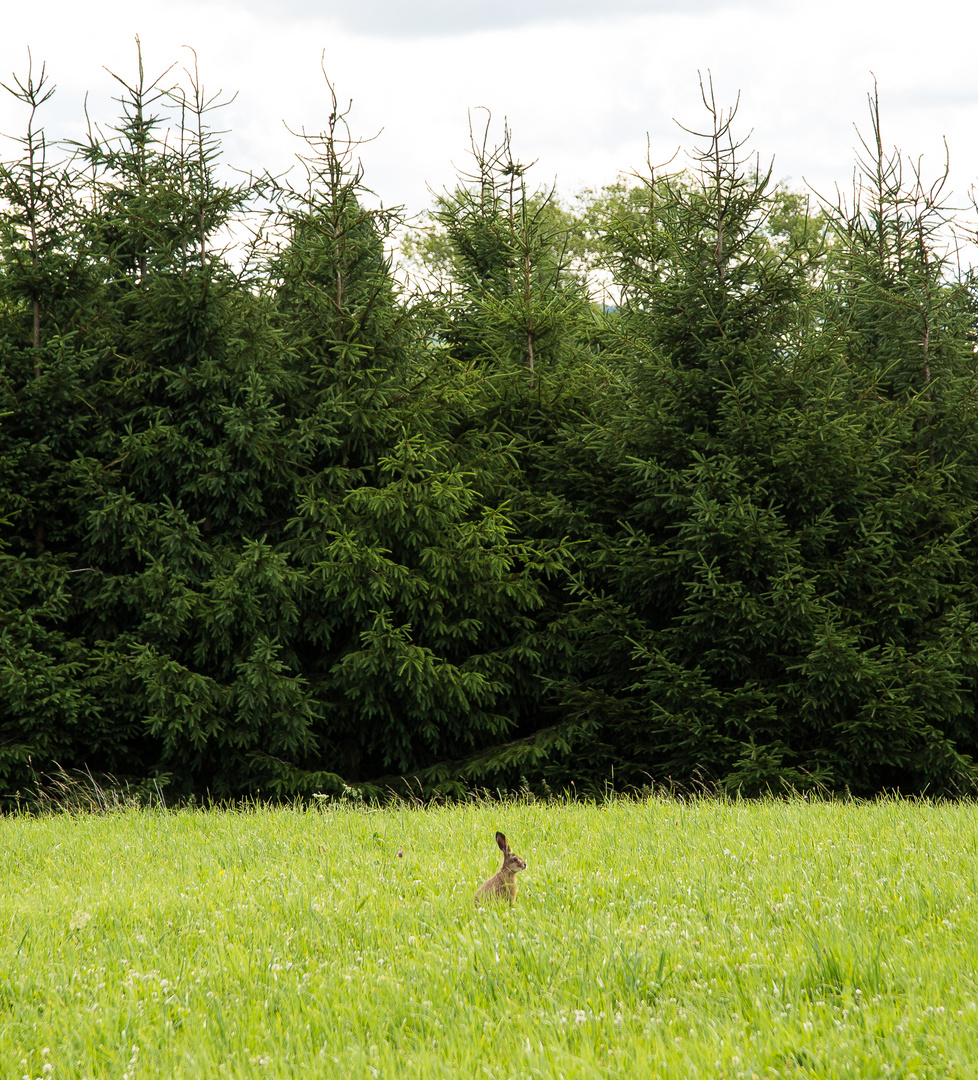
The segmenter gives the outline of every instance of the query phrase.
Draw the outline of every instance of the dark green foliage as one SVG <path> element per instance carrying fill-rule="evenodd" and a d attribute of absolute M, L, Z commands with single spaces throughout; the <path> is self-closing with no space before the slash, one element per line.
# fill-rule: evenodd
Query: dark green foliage
<path fill-rule="evenodd" d="M 415 247 L 435 279 L 414 299 L 397 283 L 388 249 L 403 220 L 368 192 L 336 97 L 324 132 L 305 141 L 304 182 L 222 183 L 212 109 L 194 72 L 186 89 L 145 78 L 123 83 L 118 127 L 52 153 L 36 120 L 49 92 L 43 75 L 12 87 L 30 115 L 19 158 L 0 169 L 0 799 L 57 765 L 163 782 L 173 794 L 460 793 L 474 786 L 551 788 L 711 782 L 745 793 L 822 786 L 832 790 L 970 791 L 976 779 L 975 284 L 939 252 L 950 223 L 939 194 L 882 152 L 877 105 L 855 202 L 814 211 L 744 157 L 706 86 L 709 127 L 688 171 L 605 188 L 566 210 L 551 192 L 532 192 L 509 144 L 473 139 L 475 170 L 436 203 L 431 233 Z M 232 258 L 222 247 L 247 216 L 257 240 Z"/>
<path fill-rule="evenodd" d="M 816 784 L 868 793 L 881 785 L 948 790 L 973 783 L 974 590 L 969 569 L 972 505 L 960 489 L 962 462 L 918 453 L 906 409 L 881 398 L 876 381 L 853 369 L 833 333 L 818 326 L 810 268 L 758 242 L 769 204 L 766 176 L 742 169 L 726 118 L 706 99 L 716 123 L 701 157 L 701 186 L 650 177 L 647 189 L 654 194 L 644 228 L 628 220 L 619 267 L 624 300 L 618 333 L 624 385 L 586 440 L 593 456 L 582 463 L 599 481 L 573 473 L 568 490 L 588 493 L 587 516 L 603 525 L 574 622 L 591 669 L 566 687 L 566 704 L 584 739 L 582 748 L 621 780 L 715 781 L 746 792 Z"/>
<path fill-rule="evenodd" d="M 295 794 L 426 769 L 504 739 L 521 719 L 518 687 L 538 665 L 530 642 L 544 572 L 554 561 L 519 538 L 496 496 L 514 467 L 507 436 L 459 428 L 476 390 L 434 355 L 394 283 L 385 247 L 397 214 L 364 208 L 365 191 L 337 108 L 323 137 L 310 139 L 305 189 L 264 182 L 273 213 L 268 234 L 285 240 L 266 252 L 257 290 L 238 280 L 210 240 L 251 193 L 223 188 L 214 177 L 215 147 L 203 121 L 209 106 L 196 86 L 189 100 L 149 84 L 124 86 L 124 118 L 115 136 L 79 148 L 87 190 L 85 229 L 101 304 L 96 341 L 110 343 L 91 367 L 88 424 L 63 481 L 74 501 L 66 512 L 84 570 L 52 612 L 59 632 L 77 634 L 74 693 L 99 680 L 88 745 L 68 737 L 79 724 L 62 709 L 61 743 L 44 738 L 40 715 L 23 723 L 23 743 L 6 727 L 13 754 L 168 778 L 176 792 Z M 41 638 L 52 658 L 33 663 L 55 680 L 66 644 Z M 178 135 L 160 136 L 163 119 L 149 109 L 178 103 Z M 111 757 L 94 736 L 105 725 L 115 734 Z M 23 643 L 12 669 L 27 670 L 32 659 Z"/>
<path fill-rule="evenodd" d="M 278 286 L 276 303 L 296 366 L 307 373 L 297 428 L 304 459 L 286 547 L 306 586 L 305 613 L 294 644 L 323 711 L 321 750 L 344 777 L 357 780 L 426 769 L 443 758 L 456 758 L 504 737 L 520 719 L 512 688 L 532 653 L 525 640 L 541 602 L 538 566 L 551 561 L 516 538 L 505 507 L 487 500 L 513 468 L 507 439 L 489 431 L 465 430 L 474 390 L 452 362 L 418 333 L 420 322 L 398 297 L 384 249 L 394 215 L 363 209 L 360 172 L 352 167 L 352 147 L 339 139 L 336 126 L 343 119 L 334 108 L 331 129 L 308 160 L 309 192 L 283 192 L 281 201 L 294 241 L 271 269 Z M 290 780 L 304 790 L 324 782 L 311 763 Z"/>
<path fill-rule="evenodd" d="M 73 625 L 72 588 L 90 569 L 80 556 L 81 538 L 77 517 L 79 496 L 71 481 L 72 463 L 91 437 L 97 344 L 87 339 L 83 329 L 99 317 L 93 300 L 94 276 L 87 262 L 87 245 L 69 159 L 54 160 L 37 115 L 52 94 L 43 71 L 36 81 L 32 72 L 10 92 L 27 107 L 28 119 L 19 159 L 0 164 L 0 196 L 7 210 L 0 220 L 0 529 L 0 794 L 11 791 L 28 778 L 31 759 L 81 758 L 102 751 L 113 737 L 99 718 L 98 697 L 105 678 Z"/>
<path fill-rule="evenodd" d="M 590 302 L 582 277 L 570 266 L 568 218 L 551 191 L 531 191 L 527 185 L 528 168 L 515 159 L 507 129 L 500 146 L 489 148 L 489 123 L 482 137 L 472 140 L 473 171 L 460 177 L 459 187 L 439 199 L 433 217 L 438 229 L 428 234 L 421 248 L 433 254 L 432 266 L 439 283 L 427 293 L 438 341 L 444 341 L 452 359 L 463 362 L 473 393 L 458 421 L 461 431 L 477 430 L 502 442 L 515 467 L 495 474 L 489 496 L 506 513 L 532 559 L 549 572 L 538 579 L 539 603 L 532 627 L 526 627 L 530 647 L 509 675 L 517 738 L 465 760 L 459 773 L 467 784 L 509 784 L 537 776 L 553 752 L 567 752 L 554 681 L 574 666 L 573 648 L 566 636 L 553 630 L 569 599 L 567 569 L 573 562 L 582 533 L 575 509 L 555 493 L 549 477 L 563 469 L 564 429 L 582 424 L 608 379 L 596 356 L 600 310 Z"/>

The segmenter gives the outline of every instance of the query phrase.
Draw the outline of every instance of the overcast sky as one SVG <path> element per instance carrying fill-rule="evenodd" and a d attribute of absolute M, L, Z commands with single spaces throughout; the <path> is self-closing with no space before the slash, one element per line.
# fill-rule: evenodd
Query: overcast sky
<path fill-rule="evenodd" d="M 154 77 L 172 63 L 193 63 L 185 45 L 195 48 L 205 88 L 238 96 L 222 114 L 226 160 L 245 169 L 282 171 L 298 148 L 284 126 L 319 131 L 330 112 L 320 56 L 343 101 L 353 98 L 353 132 L 381 137 L 362 151 L 368 182 L 388 205 L 403 203 L 413 212 L 429 206 L 428 186 L 441 190 L 466 163 L 469 109 L 488 108 L 499 128 L 507 118 L 518 158 L 537 161 L 533 174 L 540 186 L 556 180 L 562 193 L 610 182 L 643 164 L 648 139 L 654 161 L 666 160 L 688 139 L 673 121 L 695 128 L 703 124 L 697 71 L 711 72 L 719 103 L 731 104 L 740 92 L 739 130 L 766 162 L 775 157 L 774 176 L 830 193 L 836 183 L 850 187 L 857 136 L 854 123 L 869 131 L 866 98 L 876 76 L 882 105 L 884 142 L 924 161 L 925 175 L 940 170 L 944 136 L 950 145 L 953 187 L 962 205 L 978 175 L 978 81 L 975 58 L 978 4 L 949 0 L 927 5 L 891 0 L 594 0 L 275 0 L 87 0 L 49 0 L 45 5 L 6 5 L 0 51 L 0 81 L 26 74 L 29 46 L 37 69 L 43 61 L 59 90 L 44 114 L 49 138 L 82 135 L 84 93 L 93 119 L 113 121 L 113 84 L 103 65 L 131 80 L 135 74 L 135 35 L 142 41 L 146 71 Z M 0 132 L 22 132 L 26 113 L 4 94 L 0 106 Z"/>

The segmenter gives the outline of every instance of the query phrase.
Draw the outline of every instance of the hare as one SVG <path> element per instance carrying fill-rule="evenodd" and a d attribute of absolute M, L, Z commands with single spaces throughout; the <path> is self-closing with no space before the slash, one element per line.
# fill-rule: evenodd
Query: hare
<path fill-rule="evenodd" d="M 516 896 L 518 887 L 515 879 L 516 873 L 526 868 L 526 861 L 511 851 L 506 836 L 497 830 L 496 834 L 496 843 L 503 853 L 502 868 L 480 886 L 475 895 L 475 902 L 478 906 L 484 898 L 499 899 L 508 898 L 511 907 Z"/>

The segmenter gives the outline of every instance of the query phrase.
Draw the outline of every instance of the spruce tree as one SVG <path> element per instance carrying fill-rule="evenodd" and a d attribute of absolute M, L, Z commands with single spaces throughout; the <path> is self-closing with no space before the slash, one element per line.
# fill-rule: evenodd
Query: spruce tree
<path fill-rule="evenodd" d="M 277 316 L 291 367 L 304 381 L 295 409 L 296 504 L 285 545 L 304 590 L 296 649 L 298 662 L 322 710 L 316 748 L 290 763 L 268 762 L 266 782 L 294 790 L 339 790 L 344 782 L 359 781 L 372 791 L 410 772 L 421 785 L 461 782 L 458 762 L 504 739 L 516 724 L 507 690 L 523 649 L 521 638 L 541 600 L 534 552 L 516 538 L 505 509 L 488 498 L 510 466 L 506 440 L 458 424 L 469 411 L 466 382 L 406 303 L 394 282 L 387 247 L 398 213 L 370 206 L 355 148 L 334 94 L 329 126 L 322 136 L 308 139 L 307 186 L 279 191 L 280 214 L 290 242 L 270 267 Z"/>
<path fill-rule="evenodd" d="M 511 670 L 509 696 L 519 738 L 489 753 L 467 774 L 477 782 L 540 781 L 544 761 L 566 750 L 554 682 L 574 667 L 574 652 L 567 638 L 552 629 L 568 604 L 569 571 L 587 531 L 576 508 L 563 499 L 551 478 L 564 470 L 565 429 L 576 429 L 590 414 L 608 379 L 599 357 L 602 311 L 590 298 L 575 244 L 574 219 L 559 203 L 555 190 L 530 187 L 531 167 L 516 158 L 508 126 L 499 145 L 490 144 L 491 121 L 471 142 L 471 170 L 461 173 L 456 187 L 437 198 L 426 247 L 437 256 L 432 267 L 437 284 L 427 295 L 438 340 L 445 342 L 450 358 L 464 366 L 474 394 L 469 398 L 469 414 L 459 421 L 464 430 L 477 429 L 505 441 L 516 467 L 498 474 L 490 498 L 507 513 L 523 542 L 539 553 L 542 604 L 526 634 L 524 660 Z"/>
<path fill-rule="evenodd" d="M 286 519 L 290 476 L 282 436 L 282 399 L 289 385 L 262 300 L 240 282 L 215 239 L 253 195 L 249 186 L 228 186 L 217 179 L 219 139 L 208 127 L 209 114 L 220 103 L 207 99 L 194 71 L 187 89 L 146 77 L 140 60 L 138 78 L 130 84 L 120 79 L 122 119 L 106 137 L 96 128 L 79 151 L 88 178 L 86 231 L 102 278 L 100 293 L 112 348 L 101 361 L 93 446 L 76 465 L 76 487 L 83 495 L 86 560 L 93 569 L 76 587 L 77 621 L 109 681 L 102 703 L 130 772 L 172 778 L 175 791 L 233 790 L 234 755 L 260 744 L 268 752 L 292 751 L 306 741 L 310 710 L 300 688 L 282 669 L 275 639 L 289 628 L 289 606 L 277 604 L 284 570 L 266 538 Z"/>
<path fill-rule="evenodd" d="M 618 333 L 622 378 L 585 442 L 591 453 L 565 481 L 596 525 L 593 562 L 581 579 L 581 603 L 567 626 L 578 635 L 591 669 L 566 684 L 568 731 L 593 774 L 626 783 L 711 781 L 746 792 L 816 785 L 869 792 L 886 783 L 916 789 L 970 782 L 970 745 L 955 718 L 969 679 L 970 601 L 955 594 L 963 568 L 962 503 L 946 496 L 954 484 L 949 468 L 912 468 L 902 421 L 852 372 L 824 315 L 810 261 L 787 257 L 759 239 L 771 204 L 768 173 L 743 161 L 731 132 L 732 114 L 717 109 L 710 87 L 703 87 L 711 128 L 695 158 L 699 182 L 648 177 L 649 212 L 641 229 L 631 220 L 621 237 L 619 271 L 623 300 Z M 903 615 L 921 622 L 906 636 Z"/>
<path fill-rule="evenodd" d="M 85 554 L 83 530 L 79 526 L 79 500 L 72 481 L 73 463 L 88 451 L 97 414 L 94 402 L 100 351 L 98 275 L 92 272 L 88 239 L 81 225 L 84 211 L 77 194 L 75 161 L 63 148 L 49 142 L 40 119 L 54 91 L 43 68 L 37 77 L 32 66 L 25 78 L 6 88 L 27 112 L 26 134 L 15 139 L 21 156 L 0 164 L 0 437 L 0 775 L 0 788 L 5 794 L 23 787 L 31 780 L 31 764 L 77 760 L 90 745 L 107 747 L 112 741 L 100 719 L 101 675 L 73 617 L 72 595 L 80 580 L 92 572 Z"/>

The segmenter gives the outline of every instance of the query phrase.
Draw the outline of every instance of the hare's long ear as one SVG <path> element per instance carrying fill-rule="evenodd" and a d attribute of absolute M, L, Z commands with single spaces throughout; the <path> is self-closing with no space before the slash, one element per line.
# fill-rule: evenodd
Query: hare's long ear
<path fill-rule="evenodd" d="M 508 843 L 505 835 L 497 831 L 496 834 L 496 838 L 497 846 L 505 853 L 508 849 Z"/>

